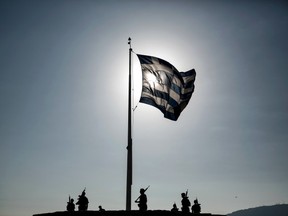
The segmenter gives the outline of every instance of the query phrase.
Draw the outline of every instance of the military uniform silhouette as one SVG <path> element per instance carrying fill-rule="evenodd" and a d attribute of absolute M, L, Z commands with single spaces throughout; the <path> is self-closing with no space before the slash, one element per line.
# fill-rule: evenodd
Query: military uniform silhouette
<path fill-rule="evenodd" d="M 192 207 L 192 213 L 195 213 L 199 214 L 201 212 L 201 208 L 200 204 L 199 204 L 197 199 L 195 200 L 194 201 L 194 205 Z"/>
<path fill-rule="evenodd" d="M 177 212 L 178 210 L 176 203 L 174 203 L 173 206 L 174 207 L 170 210 L 173 212 Z"/>
<path fill-rule="evenodd" d="M 140 195 L 138 199 L 134 201 L 137 203 L 139 203 L 138 206 L 139 206 L 139 210 L 142 211 L 146 211 L 147 209 L 147 197 L 145 193 L 145 191 L 142 187 L 140 190 Z"/>
<path fill-rule="evenodd" d="M 185 213 L 189 213 L 190 211 L 189 206 L 191 206 L 191 204 L 188 198 L 185 193 L 183 193 L 181 194 L 182 198 L 182 202 L 181 200 L 182 206 L 182 212 Z"/>
<path fill-rule="evenodd" d="M 105 211 L 105 208 L 104 210 L 100 204 L 99 209 L 100 213 L 101 212 Z"/>
<path fill-rule="evenodd" d="M 78 210 L 81 211 L 86 211 L 88 208 L 88 202 L 89 204 L 88 198 L 84 195 L 86 195 L 85 190 L 86 189 L 84 189 L 81 195 L 78 196 L 78 200 L 76 204 L 77 206 L 78 204 Z"/>
<path fill-rule="evenodd" d="M 71 199 L 70 201 L 70 195 L 69 197 L 69 202 L 67 202 L 67 208 L 66 206 L 67 211 L 74 211 L 75 209 L 74 199 Z"/>

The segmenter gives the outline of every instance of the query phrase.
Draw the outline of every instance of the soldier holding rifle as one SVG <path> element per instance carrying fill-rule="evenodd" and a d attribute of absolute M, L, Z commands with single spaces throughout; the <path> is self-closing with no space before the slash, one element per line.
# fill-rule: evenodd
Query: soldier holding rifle
<path fill-rule="evenodd" d="M 188 198 L 188 191 L 187 189 L 186 194 L 184 193 L 181 194 L 182 198 L 182 202 L 181 200 L 182 206 L 182 212 L 185 213 L 189 213 L 190 211 L 189 206 L 190 208 L 191 204 Z"/>
<path fill-rule="evenodd" d="M 85 192 L 86 188 L 85 188 L 82 193 L 82 194 L 78 196 L 78 200 L 76 204 L 77 206 L 78 204 L 78 210 L 81 211 L 86 211 L 88 208 L 88 204 L 89 202 L 87 197 L 85 196 L 86 194 Z"/>
<path fill-rule="evenodd" d="M 67 203 L 67 208 L 66 206 L 67 211 L 74 211 L 75 209 L 74 199 L 71 199 L 69 194 L 69 201 Z"/>
<path fill-rule="evenodd" d="M 151 186 L 149 186 L 145 189 L 141 188 L 140 191 L 140 195 L 135 201 L 135 203 L 138 203 L 139 209 L 139 211 L 147 211 L 147 197 L 145 193 L 145 191 Z"/>

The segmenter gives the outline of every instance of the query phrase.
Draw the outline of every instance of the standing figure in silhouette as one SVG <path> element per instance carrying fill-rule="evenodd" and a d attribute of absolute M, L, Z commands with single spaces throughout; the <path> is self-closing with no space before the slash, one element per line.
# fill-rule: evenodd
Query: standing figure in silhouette
<path fill-rule="evenodd" d="M 178 209 L 176 203 L 174 201 L 173 208 L 170 210 L 173 212 L 178 212 Z"/>
<path fill-rule="evenodd" d="M 135 203 L 138 203 L 139 209 L 139 211 L 146 211 L 147 209 L 147 197 L 145 193 L 145 191 L 142 187 L 140 190 L 140 195 L 135 201 Z"/>
<path fill-rule="evenodd" d="M 84 195 L 86 195 L 85 190 L 87 189 L 84 189 L 81 195 L 78 196 L 78 200 L 76 204 L 77 206 L 78 204 L 78 210 L 81 211 L 86 211 L 88 208 L 88 202 L 89 204 L 88 198 Z"/>
<path fill-rule="evenodd" d="M 69 201 L 67 203 L 67 208 L 66 206 L 67 211 L 74 211 L 75 209 L 74 199 L 70 199 L 70 195 L 69 197 Z"/>
<path fill-rule="evenodd" d="M 182 198 L 181 202 L 182 204 L 182 212 L 185 213 L 189 213 L 190 211 L 189 206 L 190 208 L 191 204 L 186 194 L 184 193 L 181 194 Z"/>
<path fill-rule="evenodd" d="M 192 207 L 192 213 L 197 213 L 198 215 L 201 211 L 201 207 L 199 203 L 198 202 L 197 197 L 194 201 L 194 205 Z"/>

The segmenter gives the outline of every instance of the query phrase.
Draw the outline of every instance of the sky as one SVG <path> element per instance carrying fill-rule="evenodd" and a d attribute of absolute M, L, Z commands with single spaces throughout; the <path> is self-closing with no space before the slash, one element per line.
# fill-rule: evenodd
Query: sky
<path fill-rule="evenodd" d="M 35 214 L 65 210 L 69 195 L 76 200 L 85 187 L 90 210 L 98 210 L 99 205 L 108 210 L 124 210 L 126 206 L 126 186 L 129 47 L 127 43 L 128 37 L 132 37 L 133 99 L 133 174 L 132 201 L 139 197 L 139 189 L 150 186 L 146 193 L 148 198 L 148 210 L 170 210 L 174 202 L 181 208 L 181 193 L 187 190 L 191 203 L 197 197 L 204 213 L 226 214 L 234 211 L 258 206 L 288 203 L 288 100 L 287 96 L 288 88 L 288 4 L 284 1 L 172 0 L 121 1 L 71 0 L 47 1 L 28 0 L 24 1 L 0 0 L 0 216 L 31 216 Z M 176 122 L 164 118 L 160 110 L 146 104 L 138 103 L 141 91 L 141 73 L 140 64 L 135 53 L 159 57 L 173 64 L 179 71 L 196 70 L 195 90 L 189 103 Z M 132 210 L 139 208 L 132 202 Z"/>

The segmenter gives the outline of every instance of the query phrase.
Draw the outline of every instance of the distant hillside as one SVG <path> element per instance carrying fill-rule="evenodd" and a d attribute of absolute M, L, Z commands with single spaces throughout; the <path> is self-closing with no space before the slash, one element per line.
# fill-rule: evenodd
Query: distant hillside
<path fill-rule="evenodd" d="M 228 216 L 288 216 L 288 204 L 278 204 L 280 205 L 266 206 L 265 206 L 253 208 L 242 210 L 236 211 L 232 213 L 227 215 Z"/>

